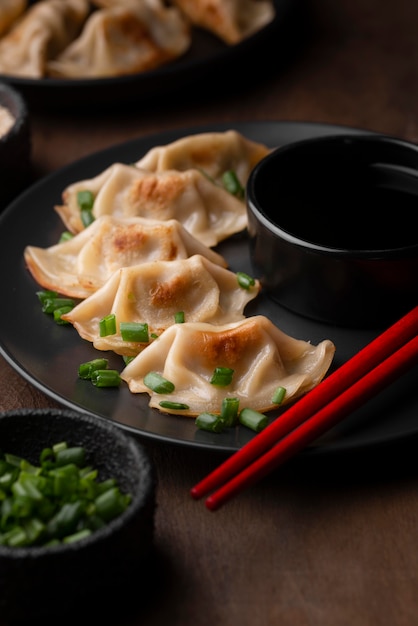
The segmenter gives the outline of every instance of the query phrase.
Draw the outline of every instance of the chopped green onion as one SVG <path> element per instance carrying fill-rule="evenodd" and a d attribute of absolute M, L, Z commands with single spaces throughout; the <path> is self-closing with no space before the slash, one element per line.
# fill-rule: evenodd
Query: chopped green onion
<path fill-rule="evenodd" d="M 272 399 L 272 403 L 280 405 L 283 401 L 286 393 L 286 389 L 284 387 L 280 386 L 278 387 L 277 387 L 273 394 Z"/>
<path fill-rule="evenodd" d="M 228 192 L 240 199 L 243 199 L 245 195 L 245 189 L 241 184 L 239 180 L 235 171 L 234 170 L 230 170 L 223 173 L 222 181 L 225 188 Z"/>
<path fill-rule="evenodd" d="M 102 318 L 99 322 L 99 331 L 100 337 L 102 337 L 116 334 L 116 318 L 115 314 L 109 314 Z"/>
<path fill-rule="evenodd" d="M 94 196 L 92 192 L 88 190 L 82 190 L 77 193 L 77 201 L 78 205 L 81 210 L 92 210 L 94 203 Z"/>
<path fill-rule="evenodd" d="M 53 311 L 53 315 L 54 321 L 58 324 L 63 325 L 70 324 L 70 322 L 61 318 L 63 315 L 70 312 L 73 308 L 73 306 L 63 306 L 58 308 Z"/>
<path fill-rule="evenodd" d="M 41 546 L 50 546 L 77 541 L 88 536 L 125 510 L 132 500 L 131 495 L 122 493 L 113 477 L 103 481 L 98 481 L 98 470 L 85 465 L 86 456 L 85 449 L 80 446 L 68 446 L 64 440 L 40 451 L 39 465 L 35 465 L 20 457 L 12 454 L 0 453 L 0 482 L 4 496 L 0 501 L 0 544 L 12 547 Z M 12 473 L 14 480 L 9 480 Z"/>
<path fill-rule="evenodd" d="M 175 312 L 174 320 L 175 318 L 175 323 L 184 323 L 185 320 L 184 311 L 180 311 L 176 313 Z"/>
<path fill-rule="evenodd" d="M 225 427 L 231 427 L 237 423 L 238 419 L 239 399 L 234 397 L 225 397 L 222 402 L 220 416 L 224 423 Z"/>
<path fill-rule="evenodd" d="M 59 241 L 59 243 L 63 243 L 72 239 L 73 239 L 74 235 L 69 231 L 63 231 L 60 236 Z"/>
<path fill-rule="evenodd" d="M 251 287 L 255 285 L 255 279 L 247 274 L 243 272 L 237 272 L 236 274 L 238 283 L 240 287 L 241 287 L 248 290 Z"/>
<path fill-rule="evenodd" d="M 163 408 L 165 408 L 175 410 L 187 410 L 190 408 L 189 405 L 183 403 L 167 401 L 162 401 L 158 404 Z"/>
<path fill-rule="evenodd" d="M 118 371 L 113 369 L 105 369 L 103 370 L 95 370 L 92 372 L 91 379 L 92 383 L 97 387 L 119 387 L 121 380 L 120 375 Z"/>
<path fill-rule="evenodd" d="M 122 355 L 122 359 L 123 359 L 125 365 L 127 365 L 136 357 L 134 356 Z"/>
<path fill-rule="evenodd" d="M 96 370 L 102 370 L 107 369 L 108 365 L 108 360 L 104 358 L 97 358 L 84 363 L 80 364 L 78 370 L 78 374 L 79 378 L 84 379 L 91 379 L 92 373 Z"/>
<path fill-rule="evenodd" d="M 58 297 L 58 293 L 56 291 L 48 290 L 37 291 L 36 294 L 37 296 L 42 305 L 43 307 L 44 305 L 46 300 L 52 300 Z"/>
<path fill-rule="evenodd" d="M 148 323 L 130 322 L 120 322 L 120 330 L 123 341 L 128 341 L 146 343 L 150 342 L 149 341 Z"/>
<path fill-rule="evenodd" d="M 80 215 L 83 226 L 86 228 L 93 223 L 95 219 L 92 211 L 90 210 L 81 210 Z"/>
<path fill-rule="evenodd" d="M 216 367 L 210 380 L 210 383 L 214 385 L 223 387 L 227 386 L 231 384 L 234 371 L 233 369 L 225 367 Z"/>
<path fill-rule="evenodd" d="M 64 297 L 54 296 L 56 297 L 44 297 L 42 305 L 42 310 L 44 313 L 53 314 L 55 310 L 65 307 L 69 307 L 70 311 L 73 308 L 75 303 L 73 299 Z"/>
<path fill-rule="evenodd" d="M 199 429 L 217 433 L 219 433 L 223 431 L 225 427 L 224 423 L 220 415 L 206 412 L 200 414 L 196 417 L 195 424 Z"/>
<path fill-rule="evenodd" d="M 151 333 L 150 336 L 152 339 L 156 339 L 158 338 L 158 334 L 154 333 Z"/>
<path fill-rule="evenodd" d="M 260 432 L 262 430 L 267 426 L 268 422 L 268 417 L 261 413 L 249 408 L 245 408 L 240 411 L 239 417 L 239 423 L 247 427 L 256 432 Z"/>
<path fill-rule="evenodd" d="M 171 393 L 174 391 L 175 387 L 173 383 L 165 378 L 157 372 L 151 371 L 145 375 L 143 381 L 145 386 L 146 386 L 156 393 L 160 394 Z"/>

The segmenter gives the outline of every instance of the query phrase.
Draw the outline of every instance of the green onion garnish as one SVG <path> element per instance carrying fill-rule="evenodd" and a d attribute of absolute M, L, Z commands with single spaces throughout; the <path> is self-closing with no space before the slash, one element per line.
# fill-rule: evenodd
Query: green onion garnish
<path fill-rule="evenodd" d="M 58 324 L 63 325 L 70 324 L 70 322 L 66 320 L 62 319 L 62 315 L 63 315 L 70 312 L 73 308 L 73 306 L 63 306 L 58 308 L 54 309 L 53 314 L 54 321 Z"/>
<path fill-rule="evenodd" d="M 12 547 L 49 546 L 75 542 L 89 536 L 93 532 L 124 512 L 131 502 L 131 495 L 122 493 L 114 479 L 98 480 L 98 470 L 86 465 L 86 450 L 80 446 L 68 446 L 66 442 L 59 442 L 41 451 L 38 465 L 34 465 L 27 460 L 11 454 L 0 454 L 0 488 L 2 495 L 0 499 L 0 544 Z"/>
<path fill-rule="evenodd" d="M 210 380 L 210 383 L 214 385 L 223 387 L 227 386 L 231 384 L 232 378 L 234 371 L 233 369 L 225 367 L 216 367 Z"/>
<path fill-rule="evenodd" d="M 99 323 L 99 331 L 100 337 L 102 337 L 116 334 L 116 318 L 115 314 L 109 314 L 102 318 Z"/>
<path fill-rule="evenodd" d="M 63 243 L 72 239 L 73 239 L 74 235 L 70 232 L 69 231 L 66 231 L 62 232 L 59 239 L 59 243 Z"/>
<path fill-rule="evenodd" d="M 64 297 L 56 296 L 48 297 L 47 295 L 43 297 L 42 304 L 42 310 L 44 313 L 53 314 L 55 310 L 65 307 L 69 307 L 70 310 L 74 307 L 75 303 L 73 299 Z"/>
<path fill-rule="evenodd" d="M 171 393 L 174 391 L 175 387 L 173 383 L 165 378 L 155 371 L 151 371 L 145 375 L 143 381 L 145 386 L 146 386 L 156 393 L 160 394 Z"/>
<path fill-rule="evenodd" d="M 255 285 L 255 279 L 247 274 L 243 272 L 237 272 L 236 274 L 238 283 L 240 287 L 241 287 L 248 290 L 251 287 Z"/>
<path fill-rule="evenodd" d="M 159 402 L 159 405 L 164 408 L 175 410 L 187 410 L 190 408 L 189 405 L 183 403 L 167 401 L 163 400 L 164 401 Z"/>
<path fill-rule="evenodd" d="M 88 190 L 82 190 L 77 193 L 77 201 L 78 205 L 81 210 L 91 211 L 93 209 L 94 201 L 94 196 L 92 192 Z"/>
<path fill-rule="evenodd" d="M 80 215 L 83 226 L 86 228 L 93 223 L 95 219 L 92 211 L 90 210 L 81 210 Z"/>
<path fill-rule="evenodd" d="M 148 324 L 146 323 L 132 322 L 120 322 L 120 332 L 123 340 L 135 342 L 148 343 L 149 339 Z"/>
<path fill-rule="evenodd" d="M 199 429 L 217 433 L 219 433 L 223 431 L 225 427 L 224 423 L 220 415 L 205 412 L 200 414 L 196 417 L 195 424 Z"/>
<path fill-rule="evenodd" d="M 92 372 L 91 376 L 91 380 L 93 384 L 97 387 L 117 387 L 120 385 L 121 381 L 120 375 L 118 371 L 113 369 L 109 369 L 97 370 L 97 369 Z"/>
<path fill-rule="evenodd" d="M 176 313 L 175 313 L 174 317 L 175 321 L 175 323 L 184 323 L 185 320 L 184 311 L 180 311 Z"/>
<path fill-rule="evenodd" d="M 222 402 L 220 416 L 224 423 L 225 427 L 231 427 L 235 425 L 238 421 L 239 399 L 234 397 L 225 397 Z"/>
<path fill-rule="evenodd" d="M 286 393 L 286 389 L 284 387 L 280 386 L 278 387 L 277 387 L 273 394 L 272 399 L 272 403 L 280 405 L 283 401 Z"/>
<path fill-rule="evenodd" d="M 256 432 L 260 432 L 262 430 L 267 426 L 268 422 L 267 416 L 261 413 L 249 408 L 245 408 L 240 411 L 239 417 L 239 423 L 247 427 Z"/>
<path fill-rule="evenodd" d="M 230 170 L 223 173 L 222 181 L 225 188 L 228 192 L 240 199 L 243 199 L 245 195 L 245 189 L 241 184 L 239 180 L 235 171 L 234 170 Z"/>
<path fill-rule="evenodd" d="M 92 373 L 96 370 L 100 370 L 107 369 L 108 364 L 108 360 L 104 358 L 97 358 L 84 363 L 80 364 L 78 370 L 78 374 L 79 378 L 84 379 L 91 379 Z"/>

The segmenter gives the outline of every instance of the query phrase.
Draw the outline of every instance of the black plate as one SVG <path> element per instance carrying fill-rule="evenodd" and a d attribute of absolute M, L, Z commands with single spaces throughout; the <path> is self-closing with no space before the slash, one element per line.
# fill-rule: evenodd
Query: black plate
<path fill-rule="evenodd" d="M 208 32 L 198 28 L 193 29 L 191 48 L 182 58 L 151 71 L 112 78 L 90 79 L 55 79 L 51 78 L 33 79 L 0 75 L 0 80 L 14 86 L 24 95 L 31 107 L 58 110 L 77 107 L 81 110 L 97 110 L 106 107 L 124 106 L 130 103 L 141 103 L 158 98 L 165 94 L 185 96 L 206 88 L 212 91 L 216 84 L 216 93 L 221 93 L 226 86 L 233 88 L 237 86 L 237 81 L 254 75 L 254 79 L 264 70 L 274 71 L 281 63 L 290 58 L 292 49 L 300 49 L 304 41 L 305 13 L 301 6 L 304 0 L 274 0 L 275 17 L 268 25 L 236 45 L 229 46 Z M 268 51 L 272 45 L 274 49 L 274 67 L 265 60 L 269 58 Z M 297 33 L 293 32 L 297 25 Z"/>
<path fill-rule="evenodd" d="M 254 435 L 246 428 L 231 429 L 219 435 L 196 430 L 193 419 L 165 415 L 148 408 L 148 395 L 132 395 L 125 384 L 119 389 L 97 389 L 90 382 L 77 379 L 78 365 L 97 356 L 98 352 L 87 342 L 81 339 L 74 328 L 55 325 L 49 316 L 42 313 L 36 294 L 39 287 L 24 266 L 23 253 L 25 245 L 50 246 L 57 242 L 64 227 L 52 207 L 61 201 L 61 192 L 70 183 L 97 175 L 115 161 L 133 163 L 154 146 L 168 143 L 180 137 L 200 132 L 223 131 L 233 127 L 247 137 L 272 147 L 308 137 L 345 132 L 358 133 L 362 130 L 310 123 L 273 122 L 222 124 L 171 131 L 156 135 L 139 138 L 92 155 L 62 169 L 38 182 L 13 202 L 0 217 L 0 265 L 3 269 L 2 290 L 2 306 L 0 310 L 0 350 L 8 362 L 26 379 L 62 405 L 107 419 L 135 434 L 172 443 L 227 452 L 236 451 Z M 309 448 L 309 453 L 322 454 L 329 452 L 348 451 L 403 439 L 418 432 L 418 398 L 415 390 L 418 368 L 414 369 Z M 316 343 L 327 337 L 337 345 L 334 367 L 339 366 L 378 334 L 379 330 L 355 330 L 325 325 L 294 314 L 262 295 L 246 309 L 246 315 L 265 314 L 288 335 Z M 229 263 L 232 270 L 252 273 L 246 237 L 242 235 L 228 240 L 217 248 Z M 120 357 L 109 354 L 110 366 L 122 370 Z"/>

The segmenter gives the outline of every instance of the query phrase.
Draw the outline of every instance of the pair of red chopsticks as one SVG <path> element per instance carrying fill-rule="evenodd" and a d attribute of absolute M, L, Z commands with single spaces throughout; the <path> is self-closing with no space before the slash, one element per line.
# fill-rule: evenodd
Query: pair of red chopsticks
<path fill-rule="evenodd" d="M 214 491 L 206 500 L 206 507 L 211 510 L 216 510 L 242 490 L 258 481 L 320 436 L 404 373 L 418 361 L 418 305 L 376 338 L 299 400 L 252 440 L 191 489 L 192 498 L 198 499 Z"/>

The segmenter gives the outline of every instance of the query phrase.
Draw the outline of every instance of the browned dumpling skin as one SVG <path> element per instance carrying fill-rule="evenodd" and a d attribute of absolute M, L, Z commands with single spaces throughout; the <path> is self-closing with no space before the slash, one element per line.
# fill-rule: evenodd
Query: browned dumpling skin
<path fill-rule="evenodd" d="M 258 280 L 248 289 L 241 287 L 234 272 L 213 263 L 201 255 L 195 255 L 189 258 L 172 261 L 156 261 L 130 267 L 125 267 L 115 272 L 99 290 L 79 304 L 70 312 L 64 316 L 65 320 L 73 324 L 82 338 L 92 342 L 95 348 L 102 350 L 111 350 L 119 354 L 130 356 L 135 355 L 143 349 L 147 343 L 124 341 L 120 331 L 120 322 L 136 322 L 148 324 L 150 337 L 149 341 L 153 341 L 151 335 L 159 335 L 175 323 L 176 312 L 182 312 L 186 321 L 203 321 L 216 325 L 243 319 L 245 305 L 257 296 L 261 287 Z M 115 314 L 117 333 L 103 337 L 100 336 L 99 325 L 100 320 L 110 314 Z"/>
<path fill-rule="evenodd" d="M 79 33 L 90 10 L 89 2 L 85 0 L 43 0 L 30 6 L 24 14 L 12 27 L 0 41 L 0 73 L 22 77 L 35 78 L 41 78 L 45 76 L 45 70 L 47 62 L 61 52 Z"/>
<path fill-rule="evenodd" d="M 189 48 L 191 43 L 190 25 L 176 7 L 167 7 L 159 0 L 138 0 L 134 2 L 123 2 L 93 12 L 86 22 L 80 36 L 74 41 L 56 58 L 49 62 L 47 68 L 48 75 L 58 78 L 91 78 L 112 77 L 148 71 L 181 57 Z"/>
<path fill-rule="evenodd" d="M 102 286 L 117 269 L 152 261 L 172 261 L 198 254 L 223 267 L 227 264 L 222 256 L 205 246 L 186 231 L 180 223 L 175 220 L 158 221 L 139 218 L 118 219 L 111 216 L 103 216 L 94 221 L 91 225 L 70 240 L 45 248 L 26 246 L 24 253 L 25 262 L 34 279 L 43 287 L 74 298 L 86 298 Z"/>
<path fill-rule="evenodd" d="M 6 33 L 12 26 L 16 21 L 24 12 L 27 8 L 28 4 L 28 0 L 0 0 L 0 37 Z"/>
<path fill-rule="evenodd" d="M 250 172 L 260 160 L 270 152 L 271 148 L 259 142 L 252 141 L 232 128 L 223 132 L 213 132 L 199 133 L 185 136 L 165 145 L 156 146 L 148 151 L 135 165 L 139 168 L 155 172 L 161 172 L 167 170 L 175 170 L 184 171 L 190 169 L 197 169 L 203 172 L 218 184 L 222 186 L 222 177 L 229 169 L 234 171 L 242 185 L 245 186 Z"/>
<path fill-rule="evenodd" d="M 272 0 L 173 0 L 174 4 L 180 8 L 193 24 L 211 32 L 228 44 L 236 44 L 259 30 L 274 19 L 274 8 Z"/>
<path fill-rule="evenodd" d="M 77 198 L 79 191 L 88 190 L 94 195 L 93 214 L 96 219 L 105 215 L 111 215 L 115 217 L 140 217 L 160 220 L 175 219 L 180 222 L 187 231 L 206 246 L 212 247 L 233 234 L 243 231 L 248 223 L 244 201 L 234 196 L 196 169 L 192 169 L 184 171 L 170 170 L 159 172 L 151 172 L 116 162 L 95 178 L 74 183 L 67 187 L 63 193 L 64 204 L 55 208 L 68 230 L 74 233 L 80 232 L 83 228 Z"/>
<path fill-rule="evenodd" d="M 238 398 L 240 402 L 240 409 L 247 407 L 262 412 L 274 409 L 276 405 L 272 401 L 273 394 L 279 385 L 287 390 L 282 404 L 288 404 L 307 392 L 320 382 L 330 367 L 335 351 L 334 343 L 326 339 L 314 346 L 310 342 L 290 337 L 278 328 L 266 317 L 259 315 L 230 324 L 220 326 L 204 323 L 194 323 L 174 324 L 129 363 L 120 375 L 133 393 L 148 393 L 150 397 L 150 406 L 164 412 L 194 416 L 204 412 L 219 413 L 224 396 Z M 144 385 L 144 377 L 150 372 L 157 372 L 175 385 L 174 392 L 167 394 L 157 394 Z M 233 372 L 231 384 L 221 387 L 210 383 L 214 370 L 218 367 L 232 368 Z M 183 403 L 189 408 L 180 410 L 161 408 L 160 401 Z"/>

